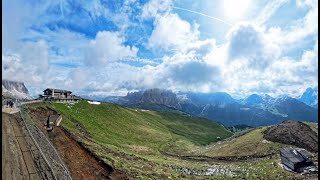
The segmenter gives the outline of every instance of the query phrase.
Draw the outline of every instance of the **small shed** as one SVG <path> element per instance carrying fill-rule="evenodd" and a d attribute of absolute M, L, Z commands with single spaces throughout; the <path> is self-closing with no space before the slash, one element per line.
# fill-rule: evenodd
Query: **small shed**
<path fill-rule="evenodd" d="M 313 166 L 314 164 L 312 160 L 310 159 L 311 155 L 311 153 L 310 153 L 304 149 L 298 148 L 294 148 L 290 147 L 288 148 L 284 148 L 280 149 L 280 156 L 282 164 L 286 166 L 292 170 L 293 171 L 298 172 L 302 172 L 305 167 Z"/>

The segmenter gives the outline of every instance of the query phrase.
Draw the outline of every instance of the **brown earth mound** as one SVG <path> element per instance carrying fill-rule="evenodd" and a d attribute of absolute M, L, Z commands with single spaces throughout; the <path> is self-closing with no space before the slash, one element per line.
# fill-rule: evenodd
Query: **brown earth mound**
<path fill-rule="evenodd" d="M 318 152 L 318 137 L 317 133 L 312 130 L 309 126 L 301 122 L 295 121 L 285 121 L 280 124 L 269 128 L 265 131 L 264 138 L 267 140 L 271 141 L 276 142 L 293 145 L 302 148 L 304 148 L 310 151 L 314 152 Z"/>

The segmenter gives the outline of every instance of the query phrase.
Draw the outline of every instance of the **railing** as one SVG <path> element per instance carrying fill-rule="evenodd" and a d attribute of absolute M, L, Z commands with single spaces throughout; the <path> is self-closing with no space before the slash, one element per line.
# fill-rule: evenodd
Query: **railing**
<path fill-rule="evenodd" d="M 27 111 L 23 104 L 22 104 L 20 108 L 20 113 L 29 134 L 36 146 L 39 150 L 41 154 L 52 171 L 53 175 L 56 180 L 72 180 L 72 179 L 68 170 L 61 159 L 57 151 L 46 137 L 42 131 L 36 126 L 27 112 Z"/>

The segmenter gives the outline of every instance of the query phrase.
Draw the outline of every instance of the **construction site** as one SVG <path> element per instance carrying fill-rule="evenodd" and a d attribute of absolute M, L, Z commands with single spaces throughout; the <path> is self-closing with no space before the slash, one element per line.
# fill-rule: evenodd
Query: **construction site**
<path fill-rule="evenodd" d="M 41 109 L 41 111 L 26 112 L 27 110 L 20 103 L 11 108 L 7 107 L 2 107 L 2 117 L 3 121 L 2 126 L 2 160 L 3 168 L 2 179 L 60 179 L 115 179 L 127 179 L 125 175 L 115 170 L 110 166 L 101 162 L 84 147 L 72 137 L 72 135 L 58 125 L 62 121 L 62 117 L 58 113 L 51 109 Z"/>

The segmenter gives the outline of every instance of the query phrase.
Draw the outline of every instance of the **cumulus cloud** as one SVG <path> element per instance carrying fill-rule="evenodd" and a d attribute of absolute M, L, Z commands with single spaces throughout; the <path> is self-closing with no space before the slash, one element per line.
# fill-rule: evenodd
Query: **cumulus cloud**
<path fill-rule="evenodd" d="M 152 0 L 148 2 L 142 7 L 142 9 L 141 18 L 146 19 L 154 18 L 155 17 L 159 15 L 164 14 L 171 10 L 172 8 L 172 0 Z"/>
<path fill-rule="evenodd" d="M 159 16 L 154 22 L 154 28 L 150 37 L 148 41 L 148 47 L 155 50 L 161 49 L 166 51 L 187 52 L 187 51 L 197 49 L 201 51 L 210 48 L 215 45 L 215 39 L 209 39 L 201 41 L 199 38 L 200 32 L 198 29 L 200 27 L 196 24 L 192 26 L 189 22 L 182 20 L 178 15 L 173 13 L 168 14 L 163 16 Z"/>
<path fill-rule="evenodd" d="M 269 29 L 267 35 L 269 39 L 278 44 L 281 46 L 288 48 L 289 45 L 289 47 L 293 47 L 299 45 L 301 41 L 304 41 L 306 37 L 307 38 L 311 36 L 317 36 L 318 34 L 318 1 L 311 0 L 301 1 L 299 0 L 295 2 L 297 2 L 297 6 L 301 8 L 307 8 L 308 10 L 305 16 L 293 21 L 288 28 L 284 28 L 276 26 Z"/>
<path fill-rule="evenodd" d="M 194 51 L 186 54 L 182 53 L 178 53 L 170 57 L 164 57 L 163 63 L 157 66 L 153 67 L 152 71 L 155 77 L 152 81 L 157 82 L 153 85 L 162 88 L 167 88 L 176 91 L 187 91 L 185 90 L 194 91 L 199 91 L 204 92 L 213 91 L 218 89 L 223 88 L 224 84 L 222 80 L 220 69 L 218 66 L 211 65 L 202 60 L 197 58 L 196 54 Z"/>
<path fill-rule="evenodd" d="M 230 61 L 241 59 L 247 61 L 250 68 L 255 68 L 261 70 L 263 70 L 272 63 L 272 61 L 280 56 L 281 51 L 280 47 L 266 39 L 263 30 L 260 29 L 251 24 L 239 24 L 239 25 L 231 29 L 227 37 L 229 41 L 229 51 L 228 53 Z"/>
<path fill-rule="evenodd" d="M 15 81 L 24 82 L 30 84 L 35 84 L 40 83 L 43 81 L 43 77 L 37 71 L 36 66 L 32 65 L 25 64 L 21 61 L 19 56 L 13 55 L 2 55 L 2 75 L 3 79 L 6 79 Z"/>
<path fill-rule="evenodd" d="M 2 54 L 2 74 L 3 78 L 11 80 L 24 81 L 31 83 L 39 83 L 43 81 L 46 74 L 49 68 L 48 61 L 48 46 L 46 42 L 42 40 L 41 41 L 24 43 L 18 52 L 20 54 Z"/>
<path fill-rule="evenodd" d="M 137 54 L 138 50 L 138 48 L 133 46 L 133 47 L 128 46 L 124 45 L 124 38 L 121 37 L 119 33 L 115 32 L 103 31 L 102 32 L 98 32 L 95 39 L 90 41 L 85 57 L 86 61 L 86 63 L 90 65 L 99 66 L 107 63 L 119 61 L 124 59 L 125 58 L 135 58 Z"/>
<path fill-rule="evenodd" d="M 193 86 L 202 85 L 210 82 L 214 80 L 221 82 L 220 79 L 220 72 L 218 67 L 215 67 L 205 63 L 206 62 L 198 61 L 190 61 L 180 64 L 175 64 L 170 67 L 168 76 L 176 83 L 180 83 L 184 85 L 188 85 L 192 84 Z"/>
<path fill-rule="evenodd" d="M 289 75 L 284 77 L 286 77 L 293 82 L 297 82 L 301 84 L 312 84 L 314 87 L 317 83 L 318 79 L 318 45 L 316 44 L 313 48 L 304 52 L 299 60 L 294 60 L 289 58 L 278 62 L 274 65 L 274 69 L 276 69 L 279 71 L 280 67 L 284 67 L 283 68 L 285 72 L 282 73 L 288 73 Z"/>
<path fill-rule="evenodd" d="M 185 49 L 188 44 L 193 41 L 195 41 L 198 39 L 197 34 L 199 33 L 196 29 L 192 29 L 192 27 L 188 22 L 181 20 L 177 14 L 167 14 L 169 15 L 159 17 L 155 22 L 155 28 L 152 33 L 148 43 L 150 47 L 155 49 L 157 48 L 161 48 L 166 50 L 175 49 L 175 50 L 179 49 Z"/>
<path fill-rule="evenodd" d="M 187 15 L 182 19 L 179 14 L 172 11 L 174 2 L 170 0 L 151 0 L 144 4 L 140 1 L 130 0 L 116 4 L 117 9 L 110 8 L 102 1 L 79 2 L 61 1 L 48 1 L 44 4 L 32 5 L 20 0 L 15 0 L 12 4 L 12 12 L 5 8 L 3 24 L 5 28 L 2 34 L 5 40 L 2 57 L 2 74 L 4 78 L 13 80 L 24 81 L 32 91 L 40 92 L 47 87 L 69 89 L 76 93 L 96 95 L 124 95 L 127 91 L 140 90 L 157 87 L 179 91 L 196 91 L 201 92 L 224 91 L 242 96 L 252 93 L 269 93 L 274 96 L 283 93 L 293 94 L 301 93 L 307 86 L 317 86 L 318 62 L 318 45 L 312 48 L 301 45 L 305 50 L 300 57 L 284 57 L 285 51 L 302 42 L 307 38 L 317 39 L 317 2 L 313 0 L 296 1 L 298 8 L 303 8 L 308 11 L 297 20 L 291 19 L 287 27 L 280 26 L 264 27 L 260 25 L 266 22 L 282 7 L 286 5 L 287 0 L 280 0 L 268 4 L 258 17 L 259 26 L 249 22 L 236 24 L 230 30 L 224 42 L 217 44 L 215 39 L 201 36 L 200 26 L 196 20 L 191 22 Z M 74 5 L 83 7 L 79 12 L 74 13 Z M 105 25 L 104 19 L 109 20 Z M 9 5 L 8 1 L 5 6 Z"/>
<path fill-rule="evenodd" d="M 110 95 L 115 92 L 124 92 L 142 90 L 149 88 L 159 88 L 170 89 L 176 91 L 182 91 L 186 90 L 207 92 L 211 90 L 216 90 L 224 85 L 221 79 L 221 75 L 218 67 L 210 65 L 203 61 L 196 58 L 194 51 L 193 53 L 183 54 L 182 53 L 171 56 L 164 57 L 163 63 L 153 66 L 148 65 L 140 67 L 136 67 L 120 62 L 110 63 L 100 67 L 81 67 L 73 70 L 69 76 L 70 77 L 70 87 L 72 86 L 81 87 L 83 91 L 101 95 Z"/>

